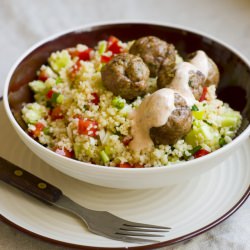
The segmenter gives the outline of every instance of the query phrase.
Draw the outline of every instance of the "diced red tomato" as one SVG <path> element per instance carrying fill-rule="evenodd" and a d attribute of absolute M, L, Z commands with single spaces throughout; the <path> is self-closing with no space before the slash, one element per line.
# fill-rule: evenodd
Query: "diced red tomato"
<path fill-rule="evenodd" d="M 89 61 L 91 58 L 90 54 L 93 49 L 91 48 L 89 48 L 83 51 L 80 51 L 78 54 L 79 59 L 85 61 Z"/>
<path fill-rule="evenodd" d="M 123 168 L 133 168 L 133 165 L 132 165 L 128 163 L 120 163 L 118 166 L 118 167 Z"/>
<path fill-rule="evenodd" d="M 39 122 L 35 124 L 35 130 L 34 131 L 30 131 L 30 135 L 35 138 L 39 136 L 41 132 L 44 128 L 44 125 L 41 123 Z"/>
<path fill-rule="evenodd" d="M 118 164 L 118 167 L 123 168 L 144 168 L 144 165 L 138 163 L 132 164 L 131 164 L 127 162 L 123 163 Z"/>
<path fill-rule="evenodd" d="M 81 63 L 79 59 L 73 66 L 73 70 L 75 73 L 78 72 L 81 67 Z"/>
<path fill-rule="evenodd" d="M 132 140 L 133 138 L 130 136 L 125 136 L 122 140 L 122 142 L 125 146 L 129 145 L 129 144 Z"/>
<path fill-rule="evenodd" d="M 110 52 L 111 50 L 113 54 L 118 54 L 122 52 L 122 48 L 117 44 L 119 43 L 113 43 L 108 49 Z"/>
<path fill-rule="evenodd" d="M 58 119 L 62 119 L 64 116 L 62 111 L 60 107 L 58 106 L 52 109 L 50 114 L 51 116 L 51 118 L 53 121 Z"/>
<path fill-rule="evenodd" d="M 108 46 L 112 45 L 111 44 L 119 42 L 119 39 L 118 38 L 114 36 L 110 36 L 108 39 Z"/>
<path fill-rule="evenodd" d="M 78 61 L 71 67 L 70 72 L 70 76 L 74 78 L 80 69 L 81 67 L 81 61 L 80 60 L 76 60 Z"/>
<path fill-rule="evenodd" d="M 91 93 L 92 97 L 93 95 L 93 100 L 92 98 L 91 103 L 96 104 L 94 105 L 98 105 L 100 101 L 99 97 L 97 93 Z"/>
<path fill-rule="evenodd" d="M 43 70 L 39 72 L 38 76 L 38 80 L 45 82 L 49 77 L 45 71 L 46 70 Z"/>
<path fill-rule="evenodd" d="M 52 89 L 48 91 L 46 95 L 48 99 L 51 99 L 54 92 Z"/>
<path fill-rule="evenodd" d="M 89 48 L 83 51 L 78 51 L 78 50 L 74 48 L 70 48 L 69 47 L 68 52 L 72 58 L 77 57 L 79 57 L 79 59 L 85 61 L 89 61 L 91 58 L 90 54 L 93 49 L 91 48 Z"/>
<path fill-rule="evenodd" d="M 208 89 L 205 85 L 205 87 L 203 87 L 203 91 L 201 96 L 199 100 L 201 102 L 205 100 L 206 100 L 206 95 L 208 91 Z"/>
<path fill-rule="evenodd" d="M 203 156 L 209 154 L 210 152 L 204 149 L 201 149 L 194 154 L 194 158 L 198 158 Z"/>
<path fill-rule="evenodd" d="M 68 48 L 67 50 L 71 57 L 72 58 L 76 57 L 77 55 L 78 57 L 78 53 L 79 53 L 77 49 L 73 48 Z"/>
<path fill-rule="evenodd" d="M 82 115 L 78 114 L 76 114 L 72 116 L 74 117 L 72 118 L 75 118 L 82 119 Z"/>
<path fill-rule="evenodd" d="M 110 36 L 108 40 L 108 45 L 107 49 L 108 51 L 112 51 L 113 54 L 118 54 L 122 52 L 122 48 L 120 47 L 118 43 L 119 41 L 119 39 L 113 36 Z"/>
<path fill-rule="evenodd" d="M 112 58 L 113 57 L 102 55 L 101 58 L 101 62 L 104 63 L 108 63 Z"/>
<path fill-rule="evenodd" d="M 65 148 L 61 149 L 63 148 L 56 148 L 55 151 L 56 153 L 62 156 L 68 157 L 69 158 L 73 158 L 74 156 L 74 152 L 72 151 L 70 151 Z"/>
<path fill-rule="evenodd" d="M 87 135 L 92 137 L 96 137 L 97 135 L 98 127 L 98 123 L 96 121 L 92 121 L 88 119 L 83 119 L 79 118 L 78 125 L 78 133 L 81 134 Z"/>

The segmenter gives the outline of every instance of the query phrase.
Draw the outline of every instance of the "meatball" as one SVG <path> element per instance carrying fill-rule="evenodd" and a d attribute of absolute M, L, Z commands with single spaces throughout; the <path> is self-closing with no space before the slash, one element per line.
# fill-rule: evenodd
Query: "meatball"
<path fill-rule="evenodd" d="M 120 54 L 116 56 L 102 68 L 101 73 L 103 84 L 105 87 L 116 95 L 119 95 L 127 100 L 131 100 L 139 96 L 146 94 L 148 90 L 148 83 L 147 81 L 149 77 L 149 69 L 140 57 L 133 55 L 123 53 L 125 54 Z"/>
<path fill-rule="evenodd" d="M 217 86 L 218 85 L 220 77 L 220 74 L 217 66 L 214 61 L 210 58 L 208 58 L 209 65 L 209 69 L 207 78 L 205 83 L 207 87 L 208 86 L 215 84 L 213 85 Z"/>
<path fill-rule="evenodd" d="M 176 54 L 175 49 L 173 45 L 166 42 L 156 37 L 152 36 L 146 36 L 148 37 L 143 37 L 135 41 L 129 50 L 129 53 L 140 56 L 147 65 L 150 71 L 150 77 L 156 77 L 158 73 L 160 67 L 165 58 L 169 58 L 169 59 L 174 65 L 176 58 L 175 59 Z"/>
<path fill-rule="evenodd" d="M 189 78 L 187 84 L 188 84 L 196 100 L 199 100 L 201 96 L 203 91 L 203 87 L 205 86 L 205 77 L 202 72 L 190 65 L 191 66 L 189 72 L 188 70 Z M 174 68 L 170 61 L 166 60 L 165 60 L 161 66 L 161 67 L 158 74 L 157 83 L 158 88 L 164 88 L 166 87 L 175 89 L 175 86 L 170 85 L 176 74 L 176 67 Z M 188 63 L 184 62 L 179 64 L 179 68 L 183 65 Z"/>
<path fill-rule="evenodd" d="M 170 61 L 172 60 L 165 59 L 162 64 L 159 70 L 157 81 L 157 84 L 158 88 L 164 88 L 169 86 L 173 79 L 174 78 L 176 69 L 175 68 L 175 62 Z"/>
<path fill-rule="evenodd" d="M 188 55 L 188 60 L 190 61 L 196 56 L 198 52 L 204 54 L 208 63 L 207 76 L 206 75 L 205 86 L 209 87 L 207 86 L 213 85 L 217 86 L 219 82 L 220 76 L 220 74 L 217 66 L 213 60 L 204 53 L 206 52 L 201 51 L 197 51 Z"/>
<path fill-rule="evenodd" d="M 177 93 L 174 94 L 175 109 L 169 117 L 168 120 L 166 124 L 160 127 L 154 127 L 150 129 L 150 136 L 154 143 L 157 144 L 171 145 L 176 143 L 179 139 L 186 135 L 190 130 L 192 125 L 192 116 L 191 111 L 183 97 Z"/>
<path fill-rule="evenodd" d="M 190 71 L 189 74 L 189 81 L 188 83 L 196 100 L 200 100 L 201 96 L 203 92 L 203 89 L 205 85 L 205 76 L 199 71 Z"/>

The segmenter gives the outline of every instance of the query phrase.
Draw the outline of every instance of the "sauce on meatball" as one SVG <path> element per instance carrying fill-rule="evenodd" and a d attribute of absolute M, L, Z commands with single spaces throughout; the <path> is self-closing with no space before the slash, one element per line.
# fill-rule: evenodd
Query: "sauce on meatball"
<path fill-rule="evenodd" d="M 129 145 L 132 150 L 139 151 L 148 148 L 152 147 L 154 144 L 150 136 L 150 129 L 153 127 L 158 127 L 162 126 L 167 122 L 169 117 L 175 108 L 174 101 L 174 95 L 175 91 L 171 89 L 163 88 L 146 97 L 138 108 L 132 112 L 131 116 L 132 122 L 131 131 L 133 138 Z"/>

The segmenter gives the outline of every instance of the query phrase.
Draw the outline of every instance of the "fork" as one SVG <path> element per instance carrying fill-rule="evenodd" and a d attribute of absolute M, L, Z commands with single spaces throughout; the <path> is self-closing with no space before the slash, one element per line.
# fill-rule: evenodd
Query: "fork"
<path fill-rule="evenodd" d="M 168 232 L 171 228 L 169 227 L 140 223 L 135 222 L 123 219 L 106 211 L 97 211 L 86 208 L 78 204 L 63 194 L 60 189 L 37 177 L 23 169 L 0 157 L 0 180 L 1 180 L 48 204 L 67 211 L 75 215 L 83 221 L 85 222 L 89 231 L 95 234 L 119 241 L 134 243 L 155 243 L 160 241 L 158 240 L 152 239 L 152 237 L 163 237 L 165 232 Z"/>

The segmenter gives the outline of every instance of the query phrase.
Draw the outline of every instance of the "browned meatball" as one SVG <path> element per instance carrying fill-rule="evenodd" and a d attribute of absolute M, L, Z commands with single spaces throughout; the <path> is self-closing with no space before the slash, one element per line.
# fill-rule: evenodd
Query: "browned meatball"
<path fill-rule="evenodd" d="M 149 69 L 140 57 L 133 55 L 123 53 L 125 54 L 120 54 L 116 56 L 102 68 L 101 73 L 103 84 L 105 87 L 116 95 L 119 95 L 127 100 L 131 100 L 139 96 L 146 94 L 148 90 L 148 85 L 147 81 L 149 77 Z"/>
<path fill-rule="evenodd" d="M 166 88 L 164 87 L 173 88 L 174 90 L 174 86 L 171 86 L 171 83 L 175 76 L 176 70 L 171 63 L 167 60 L 165 60 L 162 65 L 159 71 L 157 80 L 157 84 L 158 88 Z M 194 71 L 195 70 L 190 70 L 189 73 L 189 79 L 188 84 L 191 89 L 194 96 L 196 100 L 199 100 L 201 96 L 203 91 L 203 87 L 205 86 L 205 78 L 203 74 L 198 70 Z"/>
<path fill-rule="evenodd" d="M 215 85 L 216 86 L 218 85 L 220 77 L 220 74 L 217 66 L 213 60 L 205 54 L 207 58 L 208 62 L 208 73 L 207 77 L 205 81 L 205 86 Z M 197 52 L 194 52 L 188 55 L 188 60 L 192 60 L 196 55 Z"/>
<path fill-rule="evenodd" d="M 174 46 L 156 37 L 152 36 L 146 36 L 148 37 L 143 37 L 135 41 L 131 47 L 129 51 L 129 53 L 140 56 L 147 65 L 149 68 L 151 77 L 156 77 L 158 73 L 158 71 L 162 63 L 165 58 L 170 58 L 168 59 L 172 61 L 171 62 L 175 63 L 175 56 L 176 54 Z"/>
<path fill-rule="evenodd" d="M 157 85 L 159 89 L 164 88 L 169 86 L 175 75 L 175 70 L 176 72 L 175 66 L 175 62 L 174 64 L 171 60 L 165 59 L 162 64 L 159 70 L 157 81 Z"/>
<path fill-rule="evenodd" d="M 199 71 L 190 71 L 189 74 L 190 75 L 188 85 L 189 83 L 189 85 L 196 100 L 200 100 L 201 96 L 203 92 L 203 88 L 205 85 L 205 78 L 203 74 Z"/>
<path fill-rule="evenodd" d="M 207 78 L 205 83 L 207 87 L 208 86 L 215 84 L 213 85 L 217 86 L 218 85 L 220 77 L 220 74 L 217 66 L 214 61 L 210 58 L 208 58 L 209 65 L 209 69 Z"/>
<path fill-rule="evenodd" d="M 167 123 L 164 125 L 160 127 L 154 127 L 150 129 L 150 136 L 154 143 L 157 144 L 171 145 L 176 143 L 179 139 L 186 135 L 190 130 L 192 125 L 192 116 L 190 108 L 188 107 L 186 102 L 184 98 L 182 97 L 177 93 L 175 93 L 175 100 L 174 98 L 175 105 L 175 109 L 169 117 Z"/>

